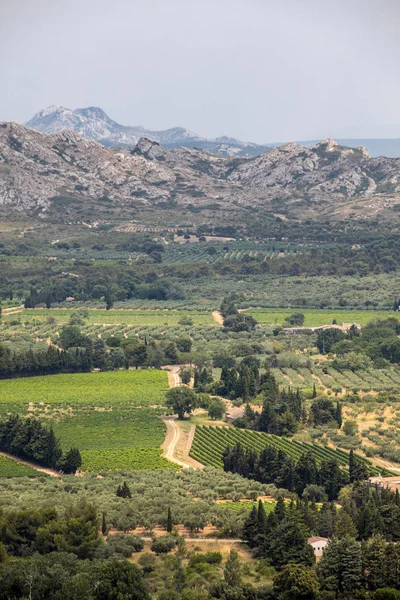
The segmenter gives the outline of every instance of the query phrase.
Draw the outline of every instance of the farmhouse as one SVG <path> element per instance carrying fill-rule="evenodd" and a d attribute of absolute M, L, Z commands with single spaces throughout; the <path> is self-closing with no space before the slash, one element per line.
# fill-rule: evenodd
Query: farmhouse
<path fill-rule="evenodd" d="M 323 554 L 328 543 L 328 538 L 316 536 L 311 536 L 313 537 L 308 538 L 307 542 L 311 545 L 314 551 L 315 556 L 320 558 Z"/>
<path fill-rule="evenodd" d="M 395 492 L 398 490 L 400 491 L 400 475 L 389 477 L 383 477 L 380 475 L 376 477 L 369 477 L 369 481 L 372 485 L 383 488 L 388 488 L 390 491 Z"/>
<path fill-rule="evenodd" d="M 226 422 L 231 424 L 237 419 L 243 418 L 245 409 L 243 408 L 245 407 L 232 407 L 226 412 L 225 417 Z"/>

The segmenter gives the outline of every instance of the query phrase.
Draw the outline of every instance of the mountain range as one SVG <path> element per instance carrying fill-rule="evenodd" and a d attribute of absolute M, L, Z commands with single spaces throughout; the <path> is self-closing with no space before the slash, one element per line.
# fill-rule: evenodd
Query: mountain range
<path fill-rule="evenodd" d="M 29 127 L 45 133 L 52 133 L 66 129 L 72 129 L 84 137 L 97 141 L 106 147 L 133 146 L 143 137 L 156 141 L 169 150 L 182 146 L 196 148 L 225 156 L 240 156 L 249 157 L 259 155 L 283 143 L 275 143 L 259 144 L 241 141 L 234 138 L 225 136 L 212 139 L 207 139 L 181 127 L 158 131 L 149 130 L 139 126 L 128 126 L 122 125 L 113 120 L 100 108 L 96 107 L 80 108 L 73 110 L 59 106 L 51 106 L 38 112 L 25 124 Z M 355 148 L 359 146 L 364 146 L 372 156 L 400 157 L 400 139 L 341 139 L 337 140 L 340 145 Z M 323 140 L 299 141 L 300 145 L 310 147 Z"/>
<path fill-rule="evenodd" d="M 4 122 L 0 124 L 0 205 L 10 210 L 16 210 L 45 218 L 106 221 L 131 219 L 140 212 L 144 222 L 160 222 L 165 225 L 166 212 L 158 209 L 171 209 L 173 222 L 181 223 L 184 209 L 205 211 L 203 216 L 215 220 L 217 210 L 224 223 L 235 222 L 249 209 L 265 211 L 283 218 L 300 219 L 342 218 L 373 219 L 379 216 L 392 219 L 397 218 L 400 199 L 400 158 L 373 158 L 362 146 L 356 149 L 345 147 L 332 140 L 321 142 L 309 148 L 291 143 L 270 150 L 256 157 L 224 157 L 199 149 L 180 147 L 169 151 L 148 138 L 140 138 L 135 147 L 107 148 L 70 130 L 46 134 L 16 123 Z"/>
<path fill-rule="evenodd" d="M 67 129 L 72 129 L 85 138 L 97 141 L 106 147 L 133 146 L 143 137 L 156 141 L 169 150 L 182 146 L 199 148 L 211 152 L 227 156 L 256 156 L 270 149 L 273 145 L 265 146 L 240 141 L 230 137 L 221 137 L 213 139 L 207 139 L 181 127 L 177 127 L 160 131 L 152 131 L 139 126 L 124 126 L 111 119 L 101 108 L 91 107 L 73 110 L 59 106 L 51 106 L 38 112 L 25 124 L 29 127 L 45 133 L 52 133 Z"/>

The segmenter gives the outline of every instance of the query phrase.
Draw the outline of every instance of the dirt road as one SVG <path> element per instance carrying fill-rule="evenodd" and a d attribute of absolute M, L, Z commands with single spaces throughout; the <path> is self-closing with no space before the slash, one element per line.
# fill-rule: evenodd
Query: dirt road
<path fill-rule="evenodd" d="M 24 305 L 21 305 L 19 306 L 7 308 L 3 308 L 3 310 L 2 312 L 4 316 L 20 312 L 24 309 Z"/>
<path fill-rule="evenodd" d="M 20 463 L 30 467 L 35 470 L 46 474 L 55 477 L 61 477 L 61 473 L 52 469 L 40 466 L 32 462 L 21 459 L 10 454 L 5 453 L 0 451 L 0 455 L 13 460 L 18 463 Z"/>
<path fill-rule="evenodd" d="M 218 311 L 213 311 L 212 314 L 213 319 L 214 319 L 217 324 L 222 326 L 223 324 L 223 318 L 220 312 Z"/>
<path fill-rule="evenodd" d="M 180 439 L 182 433 L 174 418 L 164 418 L 163 420 L 167 427 L 167 434 L 166 439 L 164 443 L 164 452 L 163 456 L 172 462 L 184 468 L 190 468 L 194 466 L 187 461 L 181 460 L 175 456 L 175 451 Z"/>
<path fill-rule="evenodd" d="M 186 365 L 166 365 L 161 368 L 168 371 L 168 384 L 170 388 L 177 387 L 181 384 L 179 373 L 180 368 Z"/>

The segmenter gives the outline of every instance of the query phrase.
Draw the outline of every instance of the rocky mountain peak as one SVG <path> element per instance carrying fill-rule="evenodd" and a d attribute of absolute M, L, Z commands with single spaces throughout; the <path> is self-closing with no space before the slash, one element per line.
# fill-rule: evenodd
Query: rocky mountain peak
<path fill-rule="evenodd" d="M 54 105 L 40 111 L 26 123 L 27 126 L 41 132 L 50 133 L 67 129 L 73 129 L 80 135 L 88 139 L 95 140 L 107 147 L 135 146 L 141 137 L 154 141 L 169 149 L 180 147 L 195 147 L 226 156 L 254 156 L 266 151 L 269 147 L 240 141 L 233 138 L 224 137 L 213 140 L 202 137 L 191 131 L 182 127 L 173 127 L 165 130 L 153 131 L 140 126 L 124 126 L 111 119 L 101 107 L 93 107 L 79 108 L 74 110 Z"/>
<path fill-rule="evenodd" d="M 101 120 L 106 122 L 110 122 L 111 120 L 105 112 L 104 110 L 99 107 L 86 107 L 88 108 L 77 109 L 73 112 L 76 114 L 81 115 L 86 118 L 92 119 L 96 119 Z"/>

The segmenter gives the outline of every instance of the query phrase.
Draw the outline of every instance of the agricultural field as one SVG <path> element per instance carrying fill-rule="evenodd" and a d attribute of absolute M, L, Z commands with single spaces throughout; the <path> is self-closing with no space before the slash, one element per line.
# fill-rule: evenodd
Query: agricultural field
<path fill-rule="evenodd" d="M 304 314 L 305 319 L 303 327 L 317 327 L 331 324 L 335 319 L 338 325 L 344 323 L 356 323 L 362 326 L 374 319 L 386 319 L 390 317 L 395 317 L 400 320 L 399 314 L 392 311 L 364 310 L 334 310 L 304 309 L 300 308 L 292 309 L 272 309 L 265 308 L 261 309 L 252 308 L 246 311 L 246 313 L 256 319 L 259 324 L 278 325 L 289 327 L 285 322 L 285 319 L 295 312 Z"/>
<path fill-rule="evenodd" d="M 64 374 L 14 379 L 2 380 L 0 384 L 0 407 L 11 406 L 15 409 L 26 409 L 29 404 L 44 404 L 66 410 L 70 407 L 85 406 L 92 406 L 102 410 L 110 410 L 116 406 L 143 407 L 154 405 L 162 406 L 164 399 L 164 394 L 168 387 L 167 372 L 155 370 L 143 370 L 133 371 L 122 371 Z"/>
<path fill-rule="evenodd" d="M 108 470 L 124 469 L 139 470 L 144 469 L 177 468 L 162 457 L 160 446 L 164 440 L 166 429 L 159 417 L 164 399 L 164 394 L 168 387 L 166 372 L 152 370 L 67 374 L 6 380 L 1 381 L 0 394 L 0 417 L 13 413 L 38 417 L 47 424 L 52 424 L 63 448 L 78 447 L 81 452 L 83 462 L 82 470 L 99 472 Z"/>
<path fill-rule="evenodd" d="M 26 465 L 17 462 L 10 458 L 0 455 L 0 478 L 28 477 L 38 477 L 40 474 L 40 477 L 46 477 L 46 475 L 42 473 L 38 474 L 39 472 Z"/>
<path fill-rule="evenodd" d="M 223 427 L 203 425 L 196 427 L 194 438 L 190 453 L 191 457 L 208 466 L 223 468 L 222 455 L 226 447 L 239 443 L 245 448 L 251 448 L 259 452 L 264 449 L 266 445 L 271 445 L 278 449 L 282 450 L 289 456 L 297 461 L 303 453 L 310 451 L 314 456 L 318 464 L 325 460 L 334 459 L 342 466 L 347 467 L 349 460 L 349 454 L 342 450 L 318 445 L 314 443 L 300 442 L 269 434 L 229 427 Z M 368 465 L 371 475 L 379 475 L 380 469 L 372 466 L 372 462 L 361 456 L 357 457 Z"/>
<path fill-rule="evenodd" d="M 299 244 L 293 244 L 278 242 L 261 242 L 257 243 L 250 241 L 236 241 L 214 242 L 211 237 L 206 244 L 201 242 L 190 243 L 172 244 L 166 245 L 163 262 L 169 264 L 199 262 L 211 263 L 222 260 L 239 262 L 251 260 L 265 261 L 286 256 L 293 256 L 300 253 L 309 251 L 311 247 Z"/>
<path fill-rule="evenodd" d="M 212 326 L 216 324 L 212 317 L 211 312 L 205 311 L 175 310 L 137 310 L 121 309 L 115 310 L 89 309 L 88 314 L 87 323 L 92 324 L 99 324 L 118 325 L 122 324 L 140 326 L 175 326 L 190 319 L 194 325 L 207 325 Z M 24 322 L 37 319 L 44 321 L 48 320 L 49 318 L 54 319 L 57 324 L 62 325 L 68 323 L 72 313 L 72 309 L 56 309 L 26 309 L 20 312 L 5 316 L 4 321 L 13 321 L 20 320 Z"/>
<path fill-rule="evenodd" d="M 378 369 L 370 368 L 356 372 L 349 370 L 343 370 L 339 371 L 330 366 L 322 368 L 322 366 L 312 364 L 310 368 L 302 367 L 291 368 L 287 367 L 273 368 L 272 372 L 280 386 L 285 387 L 291 386 L 303 390 L 312 390 L 314 385 L 320 390 L 327 390 L 337 394 L 347 390 L 367 392 L 372 391 L 380 392 L 383 391 L 397 391 L 400 387 L 400 370 L 395 367 L 391 367 L 384 369 Z"/>

